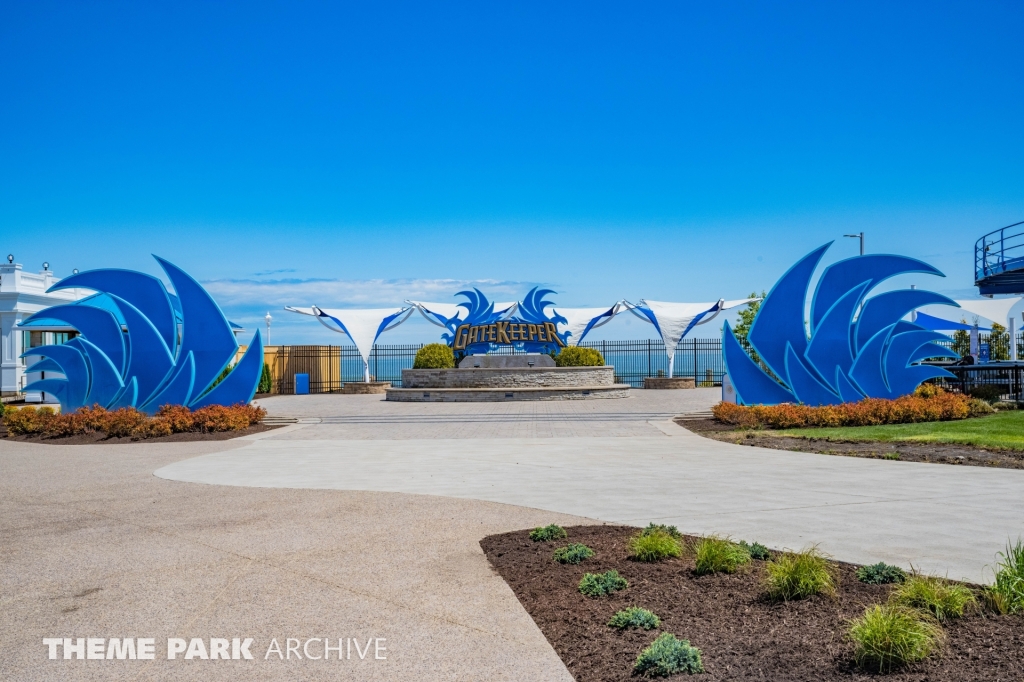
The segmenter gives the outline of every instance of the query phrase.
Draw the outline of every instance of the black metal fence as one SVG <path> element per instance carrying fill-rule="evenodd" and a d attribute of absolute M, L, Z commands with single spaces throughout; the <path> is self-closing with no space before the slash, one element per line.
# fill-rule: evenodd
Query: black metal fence
<path fill-rule="evenodd" d="M 340 391 L 343 383 L 363 381 L 364 373 L 362 358 L 354 346 L 279 346 L 271 363 L 274 393 L 294 393 L 294 374 L 309 373 L 311 393 L 325 393 Z M 668 360 L 663 341 L 658 340 L 583 342 L 582 346 L 597 349 L 615 369 L 616 381 L 640 388 L 645 377 L 667 376 Z M 672 376 L 694 378 L 698 386 L 721 385 L 724 369 L 720 339 L 685 339 L 677 346 Z M 390 382 L 397 387 L 401 387 L 401 370 L 412 367 L 416 353 L 424 344 L 379 345 L 374 346 L 368 360 L 369 374 L 373 380 Z M 509 346 L 494 351 L 499 354 L 517 354 L 525 352 Z"/>
<path fill-rule="evenodd" d="M 294 391 L 294 374 L 310 373 L 310 392 L 317 393 L 340 391 L 343 383 L 363 381 L 363 362 L 355 346 L 280 346 L 271 365 L 275 393 L 290 393 Z M 615 367 L 616 382 L 642 387 L 644 377 L 668 376 L 668 359 L 663 341 L 658 340 L 584 342 L 580 345 L 601 351 L 607 363 Z M 714 338 L 683 339 L 676 347 L 672 376 L 694 378 L 696 386 L 720 386 L 725 369 L 720 339 Z M 398 345 L 375 345 L 369 357 L 369 372 L 373 380 L 391 382 L 393 386 L 401 387 L 401 370 L 412 367 L 416 353 L 424 344 L 402 344 Z M 1009 370 L 975 365 L 967 369 L 950 368 L 963 378 L 946 382 L 951 389 L 970 392 L 974 386 L 990 385 L 1008 388 L 1007 395 L 1021 395 L 1020 376 Z M 979 334 L 979 343 L 990 343 L 991 360 L 1004 360 L 1009 358 L 1009 335 Z M 969 350 L 969 337 L 964 333 L 948 340 L 935 342 L 965 356 Z M 1017 334 L 1018 356 L 1024 358 L 1024 333 Z M 518 354 L 524 352 L 507 345 L 494 352 L 502 354 Z"/>

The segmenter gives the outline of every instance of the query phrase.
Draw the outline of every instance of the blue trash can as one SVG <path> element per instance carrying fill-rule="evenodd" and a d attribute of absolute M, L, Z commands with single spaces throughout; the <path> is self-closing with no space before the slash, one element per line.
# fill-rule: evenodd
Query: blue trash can
<path fill-rule="evenodd" d="M 307 373 L 294 374 L 294 384 L 295 388 L 293 392 L 297 395 L 302 394 L 309 394 L 309 374 Z"/>

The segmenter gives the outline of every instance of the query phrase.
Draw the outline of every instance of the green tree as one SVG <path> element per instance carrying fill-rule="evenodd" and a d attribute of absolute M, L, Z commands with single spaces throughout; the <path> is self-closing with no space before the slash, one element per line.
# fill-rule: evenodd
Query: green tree
<path fill-rule="evenodd" d="M 1006 327 L 997 323 L 993 323 L 989 337 L 989 344 L 990 360 L 994 361 L 1003 360 L 1009 360 L 1010 340 Z"/>
<path fill-rule="evenodd" d="M 747 305 L 740 308 L 738 315 L 739 320 L 733 328 L 734 334 L 739 341 L 741 345 L 748 353 L 754 361 L 760 364 L 760 360 L 757 354 L 748 344 L 748 336 L 752 325 L 760 308 L 761 300 L 751 302 Z M 749 293 L 748 298 L 758 298 L 757 291 Z M 760 296 L 762 300 L 768 295 L 763 289 Z"/>

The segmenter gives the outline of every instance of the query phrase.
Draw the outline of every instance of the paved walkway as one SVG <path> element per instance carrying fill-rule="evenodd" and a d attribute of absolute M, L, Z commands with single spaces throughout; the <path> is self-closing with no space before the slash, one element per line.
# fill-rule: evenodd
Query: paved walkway
<path fill-rule="evenodd" d="M 197 485 L 153 477 L 152 471 L 181 459 L 247 445 L 237 440 L 205 443 L 74 446 L 53 446 L 0 442 L 0 680 L 51 682 L 55 680 L 288 680 L 437 680 L 572 681 L 572 677 L 506 584 L 491 571 L 477 542 L 486 535 L 551 523 L 588 523 L 586 519 L 482 501 L 377 492 L 269 489 Z M 66 638 L 154 637 L 157 661 L 48 660 L 43 638 Z M 368 638 L 384 638 L 386 660 L 360 659 L 353 648 L 350 660 L 263 659 L 274 637 L 285 651 L 287 639 L 326 638 L 336 647 L 338 638 L 357 638 L 365 653 Z M 252 637 L 253 661 L 165 660 L 168 638 Z M 320 643 L 311 643 L 310 654 L 321 655 Z"/>
<path fill-rule="evenodd" d="M 691 532 L 726 533 L 780 547 L 801 547 L 814 541 L 840 559 L 862 562 L 884 560 L 974 580 L 986 579 L 985 567 L 1008 538 L 1024 532 L 1024 472 L 857 459 L 747 448 L 703 439 L 667 421 L 672 414 L 705 410 L 718 398 L 715 390 L 637 392 L 626 400 L 472 405 L 386 403 L 373 396 L 280 397 L 264 401 L 271 414 L 304 417 L 314 421 L 231 441 L 167 444 L 53 446 L 0 442 L 0 679 L 25 680 L 319 680 L 570 680 L 567 670 L 502 580 L 491 572 L 477 542 L 485 535 L 549 523 L 667 522 Z M 159 659 L 154 661 L 48 661 L 43 637 L 133 637 L 155 637 Z M 387 660 L 263 660 L 271 638 L 290 638 L 386 638 Z M 253 637 L 255 661 L 167 661 L 162 647 L 167 637 Z"/>
<path fill-rule="evenodd" d="M 1024 534 L 1024 471 L 848 458 L 738 446 L 699 437 L 668 421 L 646 424 L 656 436 L 624 437 L 446 439 L 337 441 L 322 438 L 326 425 L 294 426 L 242 449 L 172 464 L 156 471 L 157 476 L 183 481 L 239 486 L 391 491 L 484 500 L 562 512 L 609 522 L 645 525 L 649 520 L 674 524 L 689 533 L 723 533 L 777 547 L 800 548 L 814 543 L 840 559 L 858 563 L 889 562 L 977 582 L 992 578 L 986 568 L 1009 538 Z"/>

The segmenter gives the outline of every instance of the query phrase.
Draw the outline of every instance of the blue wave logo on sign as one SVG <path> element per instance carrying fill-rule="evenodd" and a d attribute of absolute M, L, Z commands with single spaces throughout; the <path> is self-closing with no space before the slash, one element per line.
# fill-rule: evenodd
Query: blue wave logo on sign
<path fill-rule="evenodd" d="M 902 319 L 921 306 L 938 304 L 958 307 L 955 301 L 936 293 L 918 289 L 891 290 L 868 298 L 868 293 L 883 281 L 900 274 L 917 273 L 944 276 L 939 270 L 919 260 L 895 255 L 863 255 L 840 261 L 825 269 L 815 288 L 810 307 L 810 317 L 805 327 L 806 301 L 812 275 L 825 252 L 831 245 L 831 241 L 804 257 L 784 274 L 763 301 L 747 338 L 764 367 L 760 366 L 742 348 L 727 322 L 723 331 L 723 353 L 727 370 L 741 404 L 801 403 L 816 406 L 858 401 L 866 397 L 893 399 L 913 392 L 926 379 L 955 376 L 942 368 L 918 364 L 926 358 L 958 357 L 954 352 L 933 342 L 948 337 Z"/>
<path fill-rule="evenodd" d="M 567 324 L 567 319 L 557 313 L 548 316 L 545 309 L 555 304 L 544 299 L 545 295 L 557 293 L 552 290 L 534 287 L 515 308 L 516 312 L 510 316 L 510 308 L 495 311 L 495 307 L 479 289 L 460 292 L 456 295 L 467 297 L 467 301 L 457 304 L 467 310 L 466 316 L 444 320 L 449 333 L 442 335 L 443 340 L 457 351 L 469 354 L 484 354 L 498 346 L 509 345 L 529 353 L 552 353 L 567 344 L 568 332 L 557 332 L 557 323 Z M 475 334 L 491 326 L 495 327 L 489 336 Z M 469 330 L 476 330 L 470 338 Z M 460 329 L 463 335 L 460 341 Z"/>
<path fill-rule="evenodd" d="M 139 272 L 116 269 L 98 269 L 75 274 L 60 281 L 49 290 L 80 288 L 95 290 L 97 294 L 77 303 L 46 308 L 22 322 L 54 322 L 75 328 L 79 335 L 64 344 L 38 347 L 26 351 L 23 356 L 44 357 L 25 370 L 29 372 L 58 372 L 66 378 L 46 378 L 30 383 L 24 391 L 44 391 L 56 396 L 65 412 L 94 403 L 111 410 L 129 406 L 154 414 L 162 405 L 183 405 L 195 409 L 213 404 L 228 405 L 250 402 L 255 393 L 263 367 L 263 345 L 258 330 L 242 358 L 221 381 L 217 380 L 239 350 L 231 326 L 213 299 L 197 281 L 169 262 L 155 256 L 176 292 L 172 295 L 158 278 Z"/>

